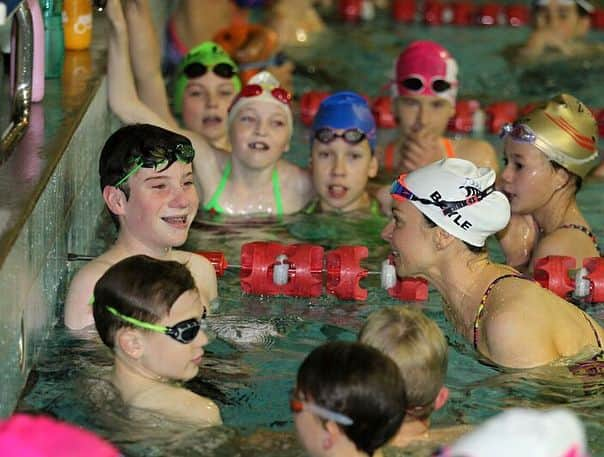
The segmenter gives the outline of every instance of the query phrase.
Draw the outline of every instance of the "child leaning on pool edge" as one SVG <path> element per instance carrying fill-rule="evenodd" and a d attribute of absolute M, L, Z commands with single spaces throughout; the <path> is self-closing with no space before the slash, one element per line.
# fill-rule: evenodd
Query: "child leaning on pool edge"
<path fill-rule="evenodd" d="M 124 402 L 131 406 L 156 412 L 174 419 L 180 419 L 208 426 L 222 423 L 218 406 L 212 400 L 199 396 L 175 383 L 191 379 L 197 375 L 208 339 L 204 331 L 207 303 L 197 289 L 191 273 L 185 266 L 177 262 L 157 260 L 142 254 L 124 259 L 109 268 L 96 284 L 94 291 L 93 313 L 96 327 L 102 340 L 114 353 L 114 365 L 110 380 L 120 393 Z"/>
<path fill-rule="evenodd" d="M 382 308 L 371 314 L 361 329 L 358 338 L 359 342 L 376 348 L 391 358 L 397 365 L 404 381 L 407 395 L 407 409 L 405 419 L 394 437 L 388 444 L 397 447 L 405 447 L 414 442 L 432 442 L 436 444 L 447 443 L 469 430 L 466 426 L 431 428 L 430 417 L 433 412 L 443 407 L 449 397 L 449 390 L 444 385 L 448 362 L 448 344 L 438 325 L 417 309 L 401 306 Z"/>
<path fill-rule="evenodd" d="M 379 455 L 379 448 L 395 435 L 404 418 L 407 406 L 404 382 L 396 365 L 391 359 L 376 349 L 360 343 L 344 342 L 331 342 L 314 349 L 304 360 L 298 371 L 295 389 L 290 403 L 298 436 L 306 451 L 313 457 L 358 457 Z"/>

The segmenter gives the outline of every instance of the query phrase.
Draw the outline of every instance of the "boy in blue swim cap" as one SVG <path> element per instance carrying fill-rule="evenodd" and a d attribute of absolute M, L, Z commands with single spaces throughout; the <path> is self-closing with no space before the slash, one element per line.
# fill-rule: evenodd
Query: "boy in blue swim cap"
<path fill-rule="evenodd" d="M 374 205 L 366 189 L 368 179 L 376 176 L 378 169 L 378 163 L 374 153 L 376 144 L 376 123 L 367 102 L 358 94 L 351 92 L 338 92 L 325 99 L 321 104 L 313 122 L 311 133 L 311 165 L 313 184 L 319 197 L 306 211 L 311 212 L 315 210 L 333 212 L 345 212 L 371 209 Z"/>

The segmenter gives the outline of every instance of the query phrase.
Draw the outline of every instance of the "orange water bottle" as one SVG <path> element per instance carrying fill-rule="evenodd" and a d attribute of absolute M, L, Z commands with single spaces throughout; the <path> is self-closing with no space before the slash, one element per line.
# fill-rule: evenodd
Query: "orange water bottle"
<path fill-rule="evenodd" d="M 63 0 L 63 22 L 65 49 L 70 50 L 81 50 L 89 48 L 92 37 L 92 7 L 91 0 Z"/>

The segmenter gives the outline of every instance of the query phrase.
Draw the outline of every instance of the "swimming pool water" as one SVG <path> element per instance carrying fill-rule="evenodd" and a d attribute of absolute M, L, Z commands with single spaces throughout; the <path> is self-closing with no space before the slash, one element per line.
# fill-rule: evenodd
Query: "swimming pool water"
<path fill-rule="evenodd" d="M 304 456 L 291 433 L 292 421 L 287 399 L 299 364 L 309 351 L 323 342 L 338 339 L 353 340 L 364 318 L 379 307 L 398 303 L 379 288 L 379 278 L 372 274 L 361 283 L 370 290 L 366 302 L 345 302 L 328 295 L 318 298 L 259 297 L 241 295 L 237 269 L 231 269 L 219 281 L 220 308 L 210 325 L 216 336 L 208 346 L 202 371 L 189 387 L 218 401 L 226 426 L 205 431 L 144 414 L 135 422 L 128 420 L 125 408 L 106 383 L 98 381 L 109 372 L 110 353 L 94 341 L 78 339 L 61 328 L 56 328 L 20 402 L 20 409 L 48 412 L 94 429 L 122 447 L 127 455 L 221 456 L 232 455 Z M 355 89 L 375 96 L 385 81 L 395 55 L 412 39 L 428 38 L 443 42 L 459 60 L 462 80 L 461 96 L 475 96 L 485 103 L 505 98 L 522 102 L 568 90 L 591 106 L 604 106 L 604 98 L 593 75 L 575 74 L 567 67 L 547 77 L 542 87 L 526 87 L 527 71 L 510 68 L 499 53 L 504 47 L 523 40 L 527 29 L 426 28 L 417 26 L 395 26 L 383 16 L 374 22 L 357 26 L 339 24 L 321 38 L 321 47 L 291 50 L 296 59 L 321 68 L 314 77 L 298 76 L 295 81 L 298 94 L 309 89 Z M 497 369 L 477 360 L 471 346 L 453 331 L 443 314 L 441 297 L 431 290 L 428 302 L 408 305 L 420 307 L 443 328 L 450 343 L 449 368 L 446 383 L 451 390 L 450 402 L 433 416 L 433 425 L 476 424 L 509 406 L 552 407 L 560 404 L 577 412 L 586 425 L 593 455 L 604 455 L 604 381 L 601 377 L 585 378 L 568 376 L 565 370 L 553 368 L 523 371 Z M 185 247 L 194 250 L 217 250 L 225 253 L 230 264 L 238 264 L 241 245 L 249 241 L 264 240 L 284 243 L 305 242 L 323 245 L 327 250 L 346 243 L 369 246 L 369 256 L 362 265 L 375 272 L 390 250 L 378 234 L 387 221 L 381 217 L 294 215 L 279 221 L 251 220 L 225 225 L 219 220 L 198 220 Z M 598 238 L 604 238 L 603 182 L 587 181 L 578 199 Z M 289 158 L 306 165 L 308 153 L 304 129 L 299 124 Z M 603 322 L 604 305 L 592 307 L 589 312 Z M 94 255 L 101 252 L 110 236 L 100 237 Z M 495 258 L 502 258 L 495 242 L 488 245 Z M 591 68 L 604 67 L 604 62 L 593 60 Z M 489 137 L 498 151 L 500 146 L 495 138 Z M 105 234 L 111 233 L 108 217 Z"/>

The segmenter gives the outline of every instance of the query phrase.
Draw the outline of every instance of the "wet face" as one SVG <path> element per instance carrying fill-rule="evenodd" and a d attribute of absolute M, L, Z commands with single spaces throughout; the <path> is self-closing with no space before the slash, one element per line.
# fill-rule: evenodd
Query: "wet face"
<path fill-rule="evenodd" d="M 442 98 L 431 95 L 407 95 L 398 97 L 395 103 L 396 114 L 399 121 L 399 125 L 403 135 L 408 135 L 413 133 L 428 132 L 436 136 L 441 136 L 445 133 L 449 119 L 454 115 L 455 110 L 450 102 Z"/>
<path fill-rule="evenodd" d="M 366 190 L 367 179 L 376 176 L 378 167 L 376 158 L 372 154 L 367 139 L 358 144 L 349 144 L 340 137 L 327 144 L 324 144 L 317 140 L 313 141 L 311 163 L 314 187 L 320 197 L 322 209 L 328 211 L 351 211 L 363 208 L 370 202 Z M 341 134 L 344 130 L 337 130 L 336 134 Z"/>
<path fill-rule="evenodd" d="M 262 169 L 275 165 L 289 146 L 291 132 L 287 122 L 287 116 L 283 108 L 273 103 L 265 101 L 256 101 L 246 105 L 238 111 L 231 123 L 229 132 L 232 148 L 233 159 L 238 160 L 247 167 L 253 169 Z"/>
<path fill-rule="evenodd" d="M 555 189 L 554 179 L 556 171 L 546 156 L 533 145 L 516 141 L 508 137 L 505 141 L 504 150 L 505 160 L 505 167 L 501 175 L 502 189 L 510 201 L 512 213 L 523 214 L 530 214 L 542 207 L 549 201 Z"/>
<path fill-rule="evenodd" d="M 183 95 L 182 111 L 183 123 L 187 129 L 197 132 L 210 142 L 213 143 L 225 137 L 227 130 L 227 115 L 228 109 L 236 94 L 235 89 L 231 80 L 220 77 L 210 71 L 200 77 L 189 79 Z"/>
<path fill-rule="evenodd" d="M 424 274 L 429 260 L 434 252 L 431 234 L 434 229 L 428 226 L 421 212 L 406 200 L 402 201 L 392 199 L 392 218 L 382 232 L 382 238 L 391 244 L 395 268 L 399 276 L 416 276 Z"/>
<path fill-rule="evenodd" d="M 189 228 L 198 210 L 199 202 L 193 179 L 192 165 L 177 161 L 164 171 L 157 172 L 150 168 L 142 168 L 128 179 L 128 184 L 130 191 L 128 200 L 124 204 L 124 213 L 120 218 L 120 231 L 125 230 L 133 238 L 138 240 L 150 249 L 165 249 L 181 245 L 186 241 Z"/>
<path fill-rule="evenodd" d="M 206 335 L 201 329 L 194 340 L 187 344 L 183 344 L 164 334 L 148 331 L 143 333 L 144 343 L 144 351 L 141 361 L 144 367 L 152 373 L 166 379 L 187 381 L 197 375 L 204 351 L 203 347 L 209 342 Z M 174 303 L 168 315 L 159 321 L 156 325 L 172 326 L 189 319 L 199 319 L 208 303 L 203 303 L 204 298 L 195 290 L 190 290 L 183 293 Z"/>
<path fill-rule="evenodd" d="M 539 6 L 536 11 L 535 18 L 537 29 L 544 30 L 549 29 L 565 40 L 581 37 L 587 33 L 589 26 L 589 17 L 583 17 L 579 15 L 577 4 L 561 4 L 556 0 L 550 0 L 547 5 Z"/>

